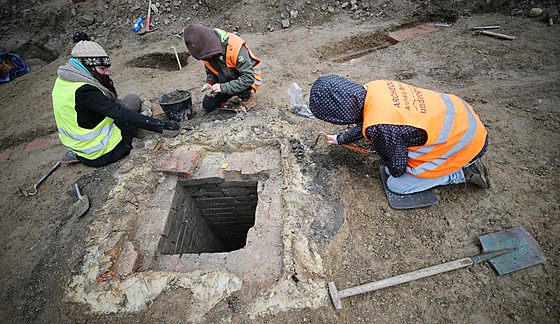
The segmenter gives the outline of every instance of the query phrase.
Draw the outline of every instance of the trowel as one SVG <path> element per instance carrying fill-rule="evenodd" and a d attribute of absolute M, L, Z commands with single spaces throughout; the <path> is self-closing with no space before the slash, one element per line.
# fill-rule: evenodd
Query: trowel
<path fill-rule="evenodd" d="M 81 216 L 89 209 L 90 205 L 89 200 L 87 195 L 82 196 L 79 189 L 77 182 L 75 185 L 78 197 L 78 201 L 73 205 L 73 211 L 75 216 Z"/>

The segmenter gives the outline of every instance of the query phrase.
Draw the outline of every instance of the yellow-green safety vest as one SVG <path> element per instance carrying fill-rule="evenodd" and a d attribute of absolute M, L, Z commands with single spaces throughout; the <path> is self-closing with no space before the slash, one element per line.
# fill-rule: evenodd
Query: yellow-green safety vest
<path fill-rule="evenodd" d="M 90 160 L 98 158 L 114 149 L 116 145 L 122 140 L 121 130 L 114 123 L 112 118 L 106 117 L 93 129 L 82 128 L 78 125 L 77 118 L 77 113 L 75 107 L 75 93 L 77 89 L 84 85 L 90 83 L 80 82 L 73 82 L 67 81 L 57 78 L 52 93 L 53 106 L 55 118 L 58 129 L 58 134 L 62 144 L 80 156 Z"/>

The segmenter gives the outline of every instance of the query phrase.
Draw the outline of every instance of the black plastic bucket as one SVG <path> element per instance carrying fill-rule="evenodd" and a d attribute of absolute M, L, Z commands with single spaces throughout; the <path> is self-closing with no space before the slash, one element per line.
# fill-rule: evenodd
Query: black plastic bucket
<path fill-rule="evenodd" d="M 192 104 L 192 95 L 190 91 L 184 90 L 175 90 L 175 91 L 164 94 L 159 97 L 156 101 L 161 107 L 165 114 L 171 119 L 181 122 L 187 119 L 191 119 L 194 115 Z"/>

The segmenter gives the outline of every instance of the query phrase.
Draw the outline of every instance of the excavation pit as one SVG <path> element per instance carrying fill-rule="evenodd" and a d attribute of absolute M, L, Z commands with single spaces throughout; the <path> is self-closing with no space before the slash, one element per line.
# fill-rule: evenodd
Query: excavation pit
<path fill-rule="evenodd" d="M 319 50 L 319 57 L 323 60 L 332 60 L 338 63 L 344 62 L 349 60 L 355 58 L 365 55 L 371 51 L 375 51 L 382 48 L 382 46 L 386 46 L 391 45 L 385 38 L 384 34 L 381 32 L 373 32 L 360 35 L 346 37 L 339 39 L 333 41 L 320 47 Z"/>
<path fill-rule="evenodd" d="M 176 55 L 174 53 L 157 52 L 153 53 L 150 53 L 133 59 L 127 62 L 127 65 L 131 67 L 156 69 L 166 71 L 178 71 L 180 70 Z M 186 67 L 189 54 L 185 52 L 178 52 L 177 55 L 181 63 L 181 67 Z"/>
<path fill-rule="evenodd" d="M 219 183 L 210 180 L 202 185 L 191 185 L 186 181 L 177 194 L 177 199 L 171 209 L 171 214 L 168 219 L 161 249 L 161 255 L 201 253 L 231 252 L 245 247 L 248 230 L 254 226 L 256 206 L 258 202 L 257 187 L 257 181 L 248 180 L 242 181 L 223 181 Z"/>
<path fill-rule="evenodd" d="M 379 31 L 360 35 L 351 36 L 336 40 L 324 45 L 319 48 L 319 57 L 323 60 L 331 60 L 336 63 L 341 63 L 381 50 L 405 40 L 437 31 L 440 28 L 433 24 L 424 24 L 412 28 L 400 29 L 388 32 Z"/>
<path fill-rule="evenodd" d="M 251 151 L 233 153 L 213 152 L 202 152 L 186 149 L 161 150 L 158 155 L 153 170 L 164 175 L 151 197 L 135 235 L 131 240 L 136 252 L 141 256 L 141 264 L 136 263 L 133 271 L 160 271 L 191 272 L 195 270 L 225 269 L 249 282 L 272 283 L 279 279 L 283 269 L 282 218 L 282 180 L 279 150 L 272 148 L 258 148 Z"/>

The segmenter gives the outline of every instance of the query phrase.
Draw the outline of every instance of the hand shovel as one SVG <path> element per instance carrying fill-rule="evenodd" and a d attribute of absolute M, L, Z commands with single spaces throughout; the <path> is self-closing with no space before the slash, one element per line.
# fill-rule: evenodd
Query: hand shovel
<path fill-rule="evenodd" d="M 78 185 L 76 182 L 75 186 L 77 193 L 79 199 L 73 206 L 74 215 L 78 217 L 83 215 L 89 208 L 90 204 L 87 195 L 82 196 L 79 189 Z"/>

